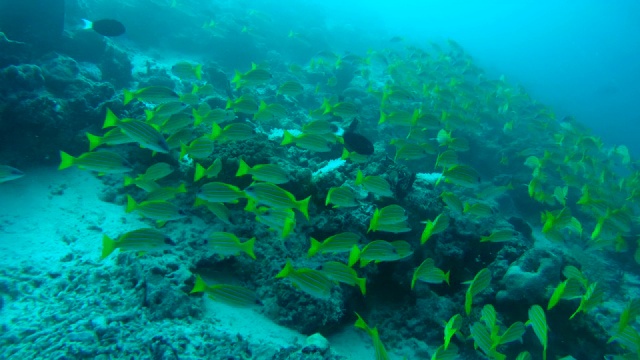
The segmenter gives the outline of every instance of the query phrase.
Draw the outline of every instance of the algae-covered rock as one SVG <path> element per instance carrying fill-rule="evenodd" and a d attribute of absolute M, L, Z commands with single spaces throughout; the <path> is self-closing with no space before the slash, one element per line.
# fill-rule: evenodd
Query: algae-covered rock
<path fill-rule="evenodd" d="M 0 71 L 0 94 L 7 95 L 12 93 L 15 94 L 19 92 L 33 92 L 42 89 L 45 83 L 45 79 L 41 68 L 33 64 L 22 64 L 20 65 L 11 65 L 5 68 Z"/>

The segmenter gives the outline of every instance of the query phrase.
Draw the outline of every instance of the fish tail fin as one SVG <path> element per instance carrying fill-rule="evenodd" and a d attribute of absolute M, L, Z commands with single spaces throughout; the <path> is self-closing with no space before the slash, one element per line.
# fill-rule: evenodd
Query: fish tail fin
<path fill-rule="evenodd" d="M 358 170 L 355 181 L 355 185 L 360 185 L 362 184 L 364 180 L 364 176 L 361 170 Z"/>
<path fill-rule="evenodd" d="M 86 132 L 86 136 L 89 142 L 89 151 L 93 151 L 93 150 L 101 145 L 102 145 L 102 137 Z"/>
<path fill-rule="evenodd" d="M 124 89 L 123 94 L 124 98 L 123 101 L 124 105 L 126 105 L 134 99 L 134 93 L 127 89 Z"/>
<path fill-rule="evenodd" d="M 447 271 L 444 276 L 444 280 L 449 286 L 450 284 L 450 271 Z"/>
<path fill-rule="evenodd" d="M 204 119 L 202 115 L 200 115 L 198 111 L 196 109 L 192 109 L 192 114 L 194 118 L 194 126 L 198 126 L 199 124 L 203 122 Z"/>
<path fill-rule="evenodd" d="M 283 228 L 282 231 L 282 238 L 284 239 L 292 232 L 295 227 L 295 219 L 290 218 L 286 218 L 284 222 Z"/>
<path fill-rule="evenodd" d="M 248 174 L 248 172 L 250 169 L 250 168 L 246 162 L 242 159 L 240 159 L 239 163 L 239 167 L 236 174 L 236 177 L 239 177 Z"/>
<path fill-rule="evenodd" d="M 414 272 L 411 283 L 411 290 L 413 290 L 418 277 L 418 271 L 417 271 L 418 269 L 417 268 L 415 272 L 414 270 Z"/>
<path fill-rule="evenodd" d="M 303 200 L 299 201 L 298 200 L 297 206 L 298 204 L 298 209 L 305 217 L 308 221 L 310 218 L 309 219 L 308 209 L 309 203 L 311 196 L 309 196 Z"/>
<path fill-rule="evenodd" d="M 200 275 L 196 275 L 196 278 L 193 289 L 189 292 L 191 293 L 202 292 L 206 291 L 207 285 Z"/>
<path fill-rule="evenodd" d="M 124 179 L 123 183 L 125 187 L 128 186 L 129 186 L 134 184 L 134 180 L 133 178 L 129 176 L 125 176 Z"/>
<path fill-rule="evenodd" d="M 316 254 L 320 249 L 321 243 L 317 240 L 315 238 L 311 237 L 310 240 L 311 242 L 310 247 L 308 251 L 307 257 L 310 257 Z"/>
<path fill-rule="evenodd" d="M 89 20 L 85 19 L 82 19 L 83 23 L 83 30 L 92 29 L 93 27 L 93 22 Z"/>
<path fill-rule="evenodd" d="M 374 213 L 370 221 L 370 224 L 367 233 L 368 233 L 371 231 L 377 231 L 379 216 L 380 218 L 380 213 L 379 209 L 375 209 Z"/>
<path fill-rule="evenodd" d="M 218 124 L 214 122 L 212 125 L 212 129 L 211 138 L 213 140 L 217 139 L 222 133 L 222 129 Z"/>
<path fill-rule="evenodd" d="M 321 108 L 323 111 L 323 115 L 325 115 L 332 112 L 332 107 L 329 100 L 329 99 L 324 98 L 326 99 L 323 99 L 323 105 L 322 103 Z"/>
<path fill-rule="evenodd" d="M 335 191 L 334 188 L 331 188 L 328 192 L 325 201 L 325 206 L 328 206 L 331 201 L 331 196 L 334 191 Z"/>
<path fill-rule="evenodd" d="M 361 252 L 357 245 L 354 245 L 351 249 L 349 254 L 348 265 L 350 267 L 351 267 L 359 260 Z"/>
<path fill-rule="evenodd" d="M 345 148 L 347 147 L 344 147 L 340 159 L 342 160 L 346 160 L 348 159 L 350 154 L 348 150 Z"/>
<path fill-rule="evenodd" d="M 240 71 L 236 70 L 235 69 L 235 74 L 232 80 L 231 79 L 231 83 L 235 83 L 236 87 L 236 89 L 240 88 L 240 84 L 242 77 L 243 74 Z"/>
<path fill-rule="evenodd" d="M 105 118 L 103 125 L 103 129 L 111 127 L 118 126 L 117 125 L 119 121 L 118 117 L 108 108 L 107 107 Z"/>
<path fill-rule="evenodd" d="M 233 102 L 231 98 L 229 98 L 226 103 L 225 110 L 231 109 L 233 106 Z"/>
<path fill-rule="evenodd" d="M 72 166 L 73 166 L 75 158 L 67 153 L 63 151 L 60 151 L 61 162 L 58 169 L 61 170 L 68 168 Z"/>
<path fill-rule="evenodd" d="M 256 238 L 254 237 L 253 237 L 241 245 L 244 252 L 248 255 L 254 260 L 256 260 L 256 257 L 254 251 L 254 247 Z"/>
<path fill-rule="evenodd" d="M 198 181 L 205 176 L 206 170 L 201 164 L 197 163 L 196 162 L 196 167 L 194 175 L 194 182 L 196 182 Z"/>
<path fill-rule="evenodd" d="M 283 278 L 288 276 L 294 271 L 293 266 L 290 259 L 287 259 L 286 262 L 285 267 L 274 277 L 277 278 Z"/>
<path fill-rule="evenodd" d="M 371 335 L 372 331 L 372 330 L 360 315 L 356 312 L 357 320 L 354 325 L 354 327 L 364 330 L 368 335 Z"/>
<path fill-rule="evenodd" d="M 194 70 L 194 74 L 197 79 L 198 80 L 202 80 L 202 64 L 199 64 L 195 66 Z"/>
<path fill-rule="evenodd" d="M 387 119 L 387 117 L 388 115 L 382 111 L 381 112 L 380 118 L 378 124 L 380 124 L 384 123 Z"/>
<path fill-rule="evenodd" d="M 153 119 L 155 115 L 154 111 L 147 109 L 144 110 L 145 114 L 145 117 L 146 121 L 152 120 Z"/>
<path fill-rule="evenodd" d="M 125 208 L 126 213 L 130 213 L 135 210 L 138 205 L 135 201 L 131 195 L 127 195 L 127 203 L 126 210 Z"/>
<path fill-rule="evenodd" d="M 108 257 L 116 248 L 116 242 L 112 239 L 107 236 L 108 235 L 104 235 L 103 234 L 101 259 L 104 259 Z"/>
<path fill-rule="evenodd" d="M 283 133 L 283 139 L 280 145 L 287 145 L 293 143 L 295 139 L 294 135 L 292 134 L 286 130 Z"/>
<path fill-rule="evenodd" d="M 197 197 L 196 198 L 194 202 L 194 207 L 205 206 L 207 205 L 207 201 L 201 198 Z"/>
<path fill-rule="evenodd" d="M 356 278 L 356 283 L 360 289 L 361 292 L 363 296 L 366 295 L 366 278 L 364 277 L 360 278 Z"/>

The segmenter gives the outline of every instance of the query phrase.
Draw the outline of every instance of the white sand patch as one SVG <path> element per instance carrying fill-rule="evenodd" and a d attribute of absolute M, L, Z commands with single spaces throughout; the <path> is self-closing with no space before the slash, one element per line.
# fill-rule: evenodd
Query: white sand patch
<path fill-rule="evenodd" d="M 102 228 L 111 236 L 116 236 L 122 231 L 127 231 L 144 225 L 134 216 L 126 216 L 123 207 L 102 201 L 98 197 L 103 184 L 91 174 L 74 168 L 60 171 L 54 168 L 41 168 L 26 171 L 26 176 L 17 180 L 0 184 L 0 249 L 0 265 L 14 265 L 27 262 L 36 267 L 48 267 L 60 263 L 60 259 L 72 252 L 77 257 L 90 257 L 95 260 L 99 257 L 101 249 Z"/>
<path fill-rule="evenodd" d="M 0 266 L 31 266 L 47 271 L 65 271 L 65 267 L 80 266 L 77 261 L 59 261 L 70 254 L 76 259 L 89 259 L 87 267 L 100 258 L 103 231 L 113 237 L 134 229 L 148 226 L 137 215 L 126 214 L 123 207 L 102 201 L 99 196 L 104 186 L 100 180 L 90 173 L 73 168 L 59 171 L 55 168 L 38 168 L 25 171 L 26 177 L 0 184 Z M 254 309 L 248 308 L 236 308 L 206 299 L 205 304 L 206 308 L 204 321 L 214 322 L 217 330 L 233 336 L 239 335 L 257 348 L 253 355 L 255 359 L 261 359 L 259 349 L 264 349 L 264 354 L 272 353 L 268 349 L 305 345 L 306 336 L 275 323 Z M 346 328 L 343 332 L 332 335 L 329 339 L 333 351 L 350 359 L 368 359 L 374 356 L 369 337 L 352 328 Z"/>
<path fill-rule="evenodd" d="M 305 336 L 285 327 L 280 326 L 253 309 L 249 308 L 237 308 L 205 298 L 206 315 L 211 319 L 216 322 L 216 328 L 228 333 L 232 335 L 239 334 L 251 343 L 258 346 L 262 345 L 270 347 L 274 345 L 281 347 L 290 347 L 296 345 L 303 345 L 306 338 Z"/>

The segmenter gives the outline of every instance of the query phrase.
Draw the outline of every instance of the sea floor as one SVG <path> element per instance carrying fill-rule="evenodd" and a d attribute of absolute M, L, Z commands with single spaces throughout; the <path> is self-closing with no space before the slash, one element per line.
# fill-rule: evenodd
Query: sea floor
<path fill-rule="evenodd" d="M 117 234 L 135 226 L 145 226 L 142 221 L 124 212 L 124 207 L 100 200 L 105 184 L 90 173 L 75 169 L 60 171 L 54 168 L 24 169 L 28 175 L 18 180 L 0 184 L 0 323 L 2 329 L 0 358 L 32 359 L 37 358 L 85 358 L 112 359 L 138 354 L 139 358 L 200 358 L 206 346 L 216 346 L 216 340 L 227 347 L 248 346 L 247 359 L 275 359 L 274 355 L 283 349 L 304 346 L 306 336 L 279 325 L 254 309 L 239 309 L 202 298 L 204 310 L 199 317 L 175 319 L 151 319 L 131 299 L 136 291 L 120 284 L 126 277 L 121 275 L 128 264 L 120 264 L 111 258 L 100 261 L 102 229 L 109 229 L 109 234 Z M 328 337 L 332 354 L 348 359 L 365 359 L 373 357 L 373 349 L 365 335 L 352 328 L 346 328 Z M 276 357 L 280 359 L 305 359 L 303 353 L 293 357 Z"/>

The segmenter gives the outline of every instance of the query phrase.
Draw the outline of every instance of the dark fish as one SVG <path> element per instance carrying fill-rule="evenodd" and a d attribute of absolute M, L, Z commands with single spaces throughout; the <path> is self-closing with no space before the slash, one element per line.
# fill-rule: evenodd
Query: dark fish
<path fill-rule="evenodd" d="M 364 155 L 372 155 L 374 152 L 374 146 L 367 138 L 360 134 L 352 132 L 346 132 L 343 134 L 344 144 L 348 151 L 353 151 L 359 154 Z"/>
<path fill-rule="evenodd" d="M 92 29 L 98 33 L 104 36 L 113 37 L 123 35 L 126 31 L 126 30 L 123 24 L 116 20 L 111 19 L 107 19 L 99 20 L 92 22 L 83 18 L 85 24 L 84 29 Z"/>
<path fill-rule="evenodd" d="M 360 134 L 355 132 L 355 128 L 357 127 L 358 121 L 357 119 L 354 119 L 347 130 L 346 130 L 343 135 L 344 144 L 348 151 L 353 151 L 359 154 L 364 155 L 372 155 L 374 152 L 374 147 L 370 140 Z"/>

